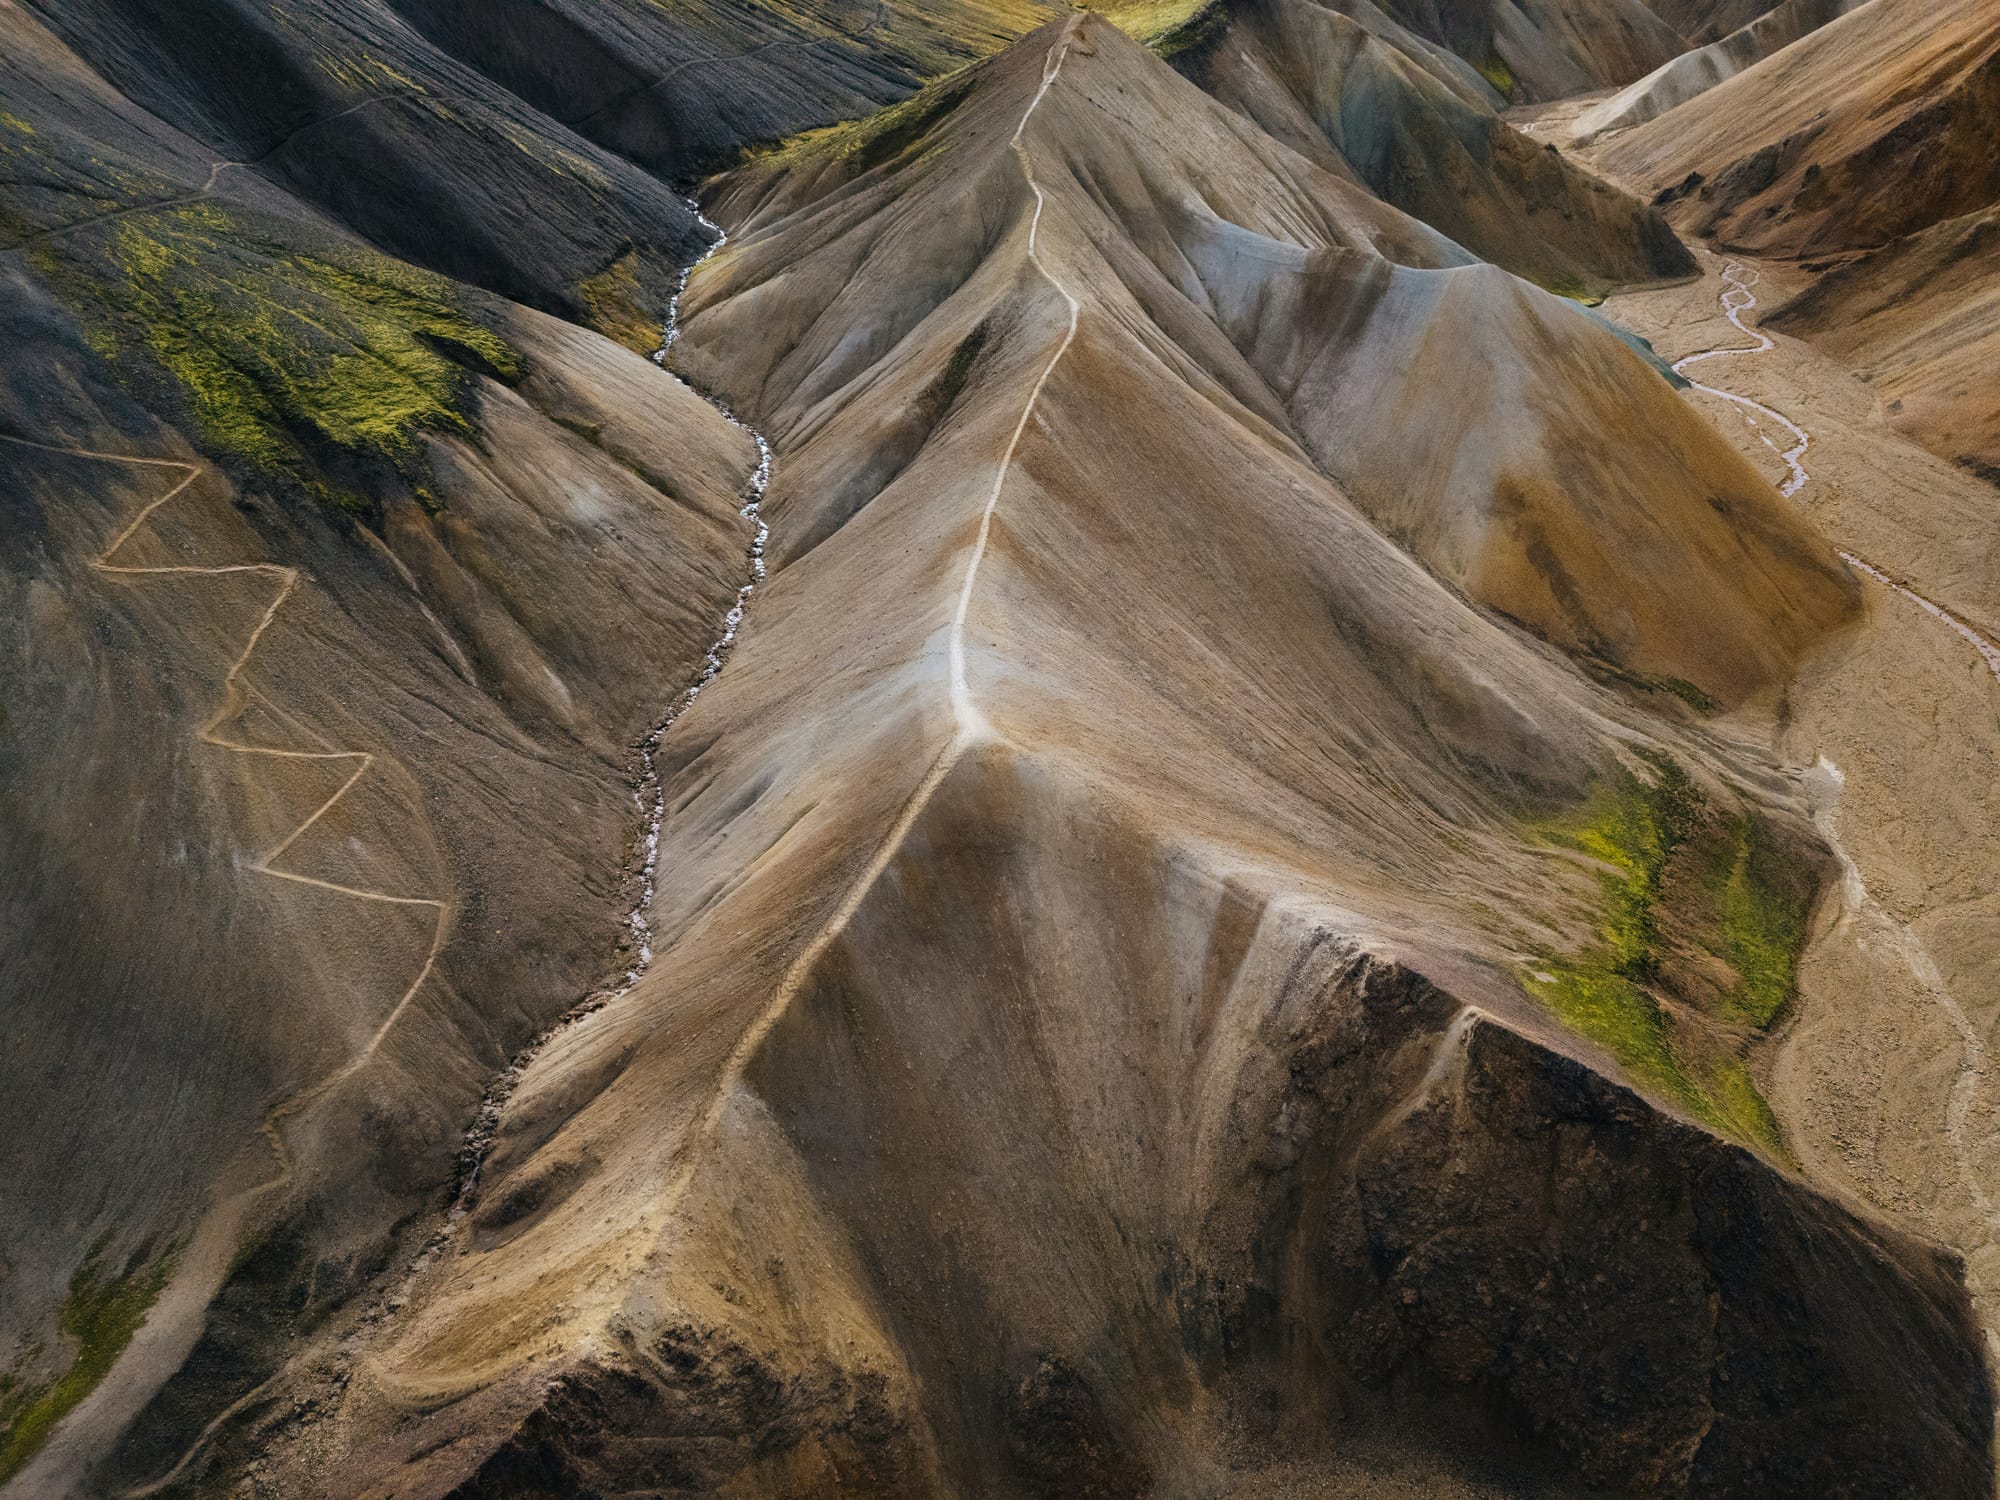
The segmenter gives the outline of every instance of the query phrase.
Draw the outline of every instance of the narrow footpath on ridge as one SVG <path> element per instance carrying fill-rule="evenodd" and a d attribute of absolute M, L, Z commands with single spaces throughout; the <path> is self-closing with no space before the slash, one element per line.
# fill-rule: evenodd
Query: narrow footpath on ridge
<path fill-rule="evenodd" d="M 829 946 L 838 939 L 909 834 L 930 799 L 968 749 L 997 735 L 972 696 L 966 671 L 965 626 L 996 512 L 1020 444 L 1047 384 L 1077 336 L 1081 304 L 1039 256 L 1038 236 L 1046 201 L 1024 138 L 1032 117 L 1057 80 L 1084 20 L 1074 16 L 1045 57 L 1042 80 L 1009 142 L 1035 200 L 1026 247 L 1027 260 L 1066 304 L 1067 318 L 1063 335 L 1036 379 L 997 466 L 959 589 L 947 637 L 947 688 L 955 732 L 920 781 L 877 850 L 826 923 L 789 966 L 767 1007 L 737 1041 L 698 1128 L 698 1142 L 713 1139 L 732 1095 L 761 1044 L 798 993 Z M 702 1153 L 690 1150 L 663 1195 L 665 1213 L 671 1214 L 691 1185 Z"/>

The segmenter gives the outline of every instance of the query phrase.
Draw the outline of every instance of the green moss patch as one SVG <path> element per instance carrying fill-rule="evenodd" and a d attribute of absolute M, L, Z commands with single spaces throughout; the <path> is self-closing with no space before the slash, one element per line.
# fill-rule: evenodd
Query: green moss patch
<path fill-rule="evenodd" d="M 1544 289 L 1586 307 L 1598 307 L 1605 301 L 1605 293 L 1601 287 L 1588 282 L 1573 274 L 1558 273 L 1540 282 Z"/>
<path fill-rule="evenodd" d="M 128 378 L 179 408 L 201 446 L 215 458 L 265 480 L 287 478 L 324 498 L 352 504 L 351 476 L 388 469 L 420 485 L 427 476 L 417 439 L 425 431 L 469 431 L 465 404 L 474 370 L 513 380 L 523 372 L 517 352 L 462 311 L 451 282 L 388 258 L 337 244 L 312 250 L 283 242 L 219 204 L 197 203 L 121 219 L 43 247 L 36 267 L 79 313 L 95 346 L 108 351 Z"/>
<path fill-rule="evenodd" d="M 1767 1026 L 1789 1000 L 1804 925 L 1805 895 L 1782 878 L 1781 861 L 1750 819 L 1718 813 L 1679 765 L 1664 755 L 1652 759 L 1650 779 L 1622 771 L 1576 815 L 1540 829 L 1545 841 L 1583 853 L 1599 865 L 1602 896 L 1594 939 L 1576 954 L 1545 959 L 1527 974 L 1525 985 L 1565 1026 L 1603 1047 L 1637 1084 L 1660 1095 L 1719 1132 L 1786 1160 L 1775 1117 L 1727 1037 L 1695 1008 L 1669 971 L 1686 965 L 1689 953 L 1726 959 L 1738 982 L 1720 1004 L 1720 1021 Z M 1686 879 L 1690 866 L 1705 873 L 1704 879 Z"/>
<path fill-rule="evenodd" d="M 855 177 L 898 158 L 969 95 L 976 79 L 972 69 L 962 69 L 930 83 L 906 99 L 858 119 L 803 132 L 774 145 L 750 149 L 747 159 L 793 169 L 806 165 L 837 166 Z"/>
<path fill-rule="evenodd" d="M 64 1372 L 52 1381 L 27 1387 L 11 1380 L 0 1396 L 0 1482 L 6 1482 L 39 1448 L 59 1421 L 96 1387 L 128 1345 L 170 1276 L 172 1260 L 168 1255 L 114 1277 L 102 1274 L 100 1247 L 75 1271 L 58 1318 L 59 1333 L 75 1352 Z"/>
<path fill-rule="evenodd" d="M 638 251 L 627 247 L 602 270 L 578 283 L 591 327 L 633 351 L 650 356 L 663 342 L 664 309 L 654 305 L 657 299 L 648 296 L 640 278 Z"/>
<path fill-rule="evenodd" d="M 1712 861 L 1710 883 L 1717 907 L 1722 950 L 1740 981 L 1723 1005 L 1724 1018 L 1762 1029 L 1772 1026 L 1795 993 L 1797 959 L 1805 937 L 1808 897 L 1789 881 L 1757 825 L 1746 818 L 1733 821 L 1733 836 Z"/>
<path fill-rule="evenodd" d="M 1477 64 L 1477 72 L 1504 98 L 1512 99 L 1519 87 L 1518 80 L 1502 57 L 1496 51 Z"/>
<path fill-rule="evenodd" d="M 1225 0 L 1099 0 L 1088 7 L 1100 11 L 1127 35 L 1148 46 L 1164 59 L 1171 59 L 1217 37 L 1226 27 L 1230 15 Z"/>

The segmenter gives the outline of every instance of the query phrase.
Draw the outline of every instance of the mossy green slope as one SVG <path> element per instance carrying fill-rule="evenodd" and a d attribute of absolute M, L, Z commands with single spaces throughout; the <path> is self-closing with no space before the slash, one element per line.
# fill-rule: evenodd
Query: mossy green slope
<path fill-rule="evenodd" d="M 1744 1027 L 1754 1034 L 1771 1026 L 1791 998 L 1813 881 L 1788 864 L 1756 818 L 1716 807 L 1675 760 L 1658 754 L 1645 776 L 1621 770 L 1579 814 L 1543 828 L 1547 842 L 1582 853 L 1601 866 L 1602 900 L 1595 939 L 1576 953 L 1547 959 L 1529 972 L 1525 984 L 1566 1026 L 1604 1047 L 1633 1078 L 1721 1132 L 1788 1160 L 1775 1118 L 1739 1054 Z M 1719 960 L 1733 978 L 1718 991 L 1709 960 Z"/>
<path fill-rule="evenodd" d="M 341 243 L 307 246 L 243 209 L 199 201 L 129 216 L 46 243 L 35 252 L 34 265 L 78 315 L 92 344 L 140 390 L 184 417 L 200 447 L 241 474 L 268 483 L 288 482 L 349 509 L 369 508 L 368 476 L 394 473 L 422 493 L 427 472 L 418 439 L 423 432 L 470 431 L 469 392 L 474 371 L 515 379 L 523 370 L 517 353 L 468 314 L 451 282 L 372 252 Z"/>
<path fill-rule="evenodd" d="M 169 1255 L 129 1267 L 120 1275 L 104 1275 L 99 1251 L 86 1259 L 75 1272 L 58 1318 L 58 1333 L 75 1351 L 63 1373 L 50 1381 L 26 1386 L 0 1382 L 0 1482 L 6 1481 L 31 1457 L 62 1418 L 88 1395 L 128 1345 L 165 1284 L 173 1263 Z"/>

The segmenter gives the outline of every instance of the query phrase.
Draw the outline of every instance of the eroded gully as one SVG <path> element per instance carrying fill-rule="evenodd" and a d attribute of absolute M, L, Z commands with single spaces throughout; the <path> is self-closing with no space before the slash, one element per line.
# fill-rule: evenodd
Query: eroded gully
<path fill-rule="evenodd" d="M 753 593 L 765 578 L 769 526 L 760 513 L 773 474 L 773 454 L 766 437 L 743 421 L 724 401 L 697 390 L 731 425 L 752 439 L 758 462 L 743 490 L 739 513 L 751 526 L 745 578 L 692 680 L 668 705 L 637 743 L 638 775 L 633 793 L 642 816 L 642 830 L 628 874 L 638 889 L 624 920 L 631 957 L 620 978 L 584 998 L 525 1045 L 489 1086 L 461 1149 L 459 1186 L 442 1228 L 411 1270 L 421 1269 L 471 1207 L 500 1117 L 528 1067 L 566 1029 L 628 993 L 650 967 L 654 959 L 649 913 L 655 894 L 667 792 L 657 761 L 667 735 L 705 688 L 719 676 L 737 640 Z M 694 271 L 725 247 L 728 234 L 690 199 L 688 205 L 711 240 L 708 249 L 682 269 L 669 303 L 660 345 L 651 358 L 664 372 L 680 331 L 680 305 Z"/>
<path fill-rule="evenodd" d="M 1042 78 L 1009 143 L 1036 202 L 1026 244 L 1026 260 L 1066 304 L 1064 333 L 1034 382 L 994 474 L 954 605 L 945 645 L 947 694 L 954 731 L 919 781 L 871 858 L 828 919 L 784 973 L 771 999 L 738 1040 L 694 1132 L 696 1141 L 712 1140 L 749 1062 L 829 946 L 838 939 L 902 844 L 929 800 L 969 749 L 998 737 L 969 690 L 964 639 L 966 622 L 1001 495 L 1044 389 L 1076 337 L 1082 305 L 1040 256 L 1038 235 L 1046 202 L 1024 137 L 1032 117 L 1057 80 L 1081 23 L 1073 19 L 1046 56 Z M 767 443 L 720 401 L 710 402 L 756 441 L 760 460 L 742 511 L 756 526 L 750 548 L 750 575 L 698 677 L 675 701 L 639 745 L 639 797 L 646 816 L 639 868 L 640 896 L 626 918 L 636 957 L 620 983 L 589 996 L 523 1048 L 489 1088 L 463 1148 L 461 1185 L 444 1223 L 409 1268 L 398 1290 L 361 1320 L 364 1326 L 401 1309 L 416 1278 L 447 1244 L 475 1200 L 480 1172 L 509 1099 L 534 1060 L 568 1028 L 627 993 L 652 961 L 647 910 L 652 900 L 666 796 L 655 762 L 664 737 L 703 689 L 719 673 L 754 588 L 764 575 L 763 554 L 768 531 L 758 511 L 771 473 Z M 703 219 L 718 237 L 708 252 L 685 271 L 670 305 L 666 333 L 655 360 L 663 365 L 678 335 L 679 301 L 693 271 L 723 244 L 723 230 Z M 671 1215 L 693 1182 L 701 1153 L 690 1150 L 660 1196 L 660 1212 Z"/>

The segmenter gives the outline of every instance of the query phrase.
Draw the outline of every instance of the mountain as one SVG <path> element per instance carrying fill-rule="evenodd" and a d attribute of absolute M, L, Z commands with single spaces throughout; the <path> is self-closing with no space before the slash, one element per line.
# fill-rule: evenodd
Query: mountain
<path fill-rule="evenodd" d="M 2000 15 L 1978 0 L 1933 5 L 1911 0 L 1873 0 L 1678 108 L 1607 142 L 1595 158 L 1616 175 L 1662 194 L 1677 227 L 1753 253 L 1799 257 L 1875 247 L 1983 207 L 2000 197 L 2000 161 L 1989 148 L 2000 112 Z"/>
<path fill-rule="evenodd" d="M 1875 384 L 1897 425 L 1943 455 L 1977 468 L 1995 463 L 1992 418 L 2000 403 L 1993 308 L 2000 284 L 1991 238 L 1995 205 L 2000 203 L 2000 161 L 1989 147 L 2000 124 L 2000 13 L 1973 0 L 1940 6 L 1873 0 L 1650 122 L 1602 141 L 1591 160 L 1654 198 L 1682 231 L 1755 253 L 1816 258 L 1805 269 L 1819 280 L 1772 314 L 1772 325 L 1811 339 Z"/>
<path fill-rule="evenodd" d="M 1311 0 L 1240 0 L 1211 41 L 1176 58 L 1176 66 L 1208 92 L 1323 168 L 1357 178 L 1379 197 L 1437 228 L 1480 256 L 1550 288 L 1600 294 L 1609 287 L 1691 274 L 1694 262 L 1656 213 L 1509 127 L 1496 114 L 1497 96 L 1468 65 L 1386 20 L 1365 3 L 1352 6 L 1353 18 Z"/>
<path fill-rule="evenodd" d="M 2000 203 L 1936 224 L 1828 271 L 1804 292 L 1775 308 L 1769 325 L 1812 341 L 1861 374 L 1881 395 L 1894 425 L 1934 450 L 2000 483 L 2000 323 Z"/>
<path fill-rule="evenodd" d="M 1500 93 L 1528 101 L 1550 100 L 1636 80 L 1686 49 L 1687 43 L 1640 0 L 1384 0 L 1380 10 L 1409 30 L 1470 62 Z"/>
<path fill-rule="evenodd" d="M 184 1355 L 224 1274 L 315 1273 L 336 1297 L 380 1263 L 387 1228 L 428 1201 L 497 1062 L 596 983 L 619 932 L 606 856 L 629 835 L 628 747 L 660 710 L 658 685 L 695 674 L 746 568 L 737 493 L 757 462 L 753 444 L 705 403 L 600 336 L 389 257 L 285 192 L 263 166 L 218 169 L 214 150 L 131 103 L 37 21 L 15 8 L 0 14 L 7 337 L 0 340 L 0 465 L 9 525 L 4 761 L 6 1039 L 14 1057 L 0 1129 L 6 1173 L 2 1470 L 10 1474 L 117 1358 L 152 1297 L 160 1299 L 110 1392 L 132 1413 Z M 474 210 L 498 221 L 535 196 L 542 228 L 506 252 L 551 302 L 599 223 L 575 207 L 619 179 L 580 186 L 526 144 L 510 144 Z M 287 1230 L 236 1243 L 274 1202 L 290 1204 Z M 631 224 L 671 197 L 649 179 L 632 185 Z"/>
<path fill-rule="evenodd" d="M 1672 28 L 1691 47 L 1703 47 L 1741 29 L 1783 4 L 1786 0 L 1648 0 L 1649 8 Z"/>
<path fill-rule="evenodd" d="M 9 1084 L 0 1101 L 0 1490 L 16 1496 L 1517 1494 L 1992 1493 L 1985 1273 L 1812 1159 L 1777 1070 L 1799 1017 L 1854 997 L 1819 980 L 1861 881 L 1797 752 L 1794 707 L 1879 634 L 1875 590 L 1711 422 L 1645 340 L 1571 298 L 1688 270 L 1660 216 L 1502 122 L 1491 59 L 1515 57 L 1549 87 L 1670 44 L 1630 5 L 1120 4 L 1098 15 L 1019 5 L 204 0 L 182 7 L 79 3 L 0 8 L 0 487 L 16 543 L 0 568 L 0 952 Z"/>
<path fill-rule="evenodd" d="M 1868 0 L 1786 0 L 1734 32 L 1675 58 L 1650 74 L 1578 115 L 1568 126 L 1568 135 L 1576 143 L 1586 143 L 1600 135 L 1644 123 L 1763 60 L 1831 21 L 1859 7 Z"/>
<path fill-rule="evenodd" d="M 1409 357 L 1424 332 L 1497 361 L 1510 346 L 1602 384 L 1604 409 L 1506 462 L 1658 422 L 1709 472 L 1598 496 L 1599 512 L 1543 531 L 1550 548 L 1662 526 L 1692 558 L 1723 507 L 1758 518 L 1686 581 L 1704 608 L 1634 615 L 1628 660 L 1703 673 L 1718 694 L 1846 616 L 1853 585 L 1645 362 L 1583 312 L 1500 274 L 1221 109 L 1100 19 L 1055 25 L 883 119 L 763 157 L 716 185 L 709 210 L 737 229 L 687 293 L 684 366 L 774 443 L 772 576 L 744 645 L 669 741 L 656 964 L 625 997 L 561 1034 L 512 1095 L 460 1246 L 426 1268 L 311 1387 L 333 1414 L 302 1444 L 258 1424 L 264 1461 L 340 1492 L 497 1495 L 645 1487 L 706 1493 L 1146 1493 L 1174 1470 L 1224 1489 L 1296 1475 L 1331 1484 L 1371 1428 L 1397 1474 L 1500 1473 L 1501 1483 L 1725 1493 L 1771 1473 L 1921 1474 L 1949 1493 L 1986 1483 L 1978 1354 L 1944 1261 L 1816 1196 L 1752 1152 L 1776 1150 L 1734 1089 L 1713 912 L 1654 865 L 1635 875 L 1658 916 L 1671 1013 L 1552 954 L 1541 1000 L 1516 977 L 1525 911 L 1567 933 L 1599 921 L 1599 867 L 1551 858 L 1548 828 L 1637 819 L 1694 867 L 1753 825 L 1790 880 L 1820 867 L 1797 811 L 1718 762 L 1673 695 L 1600 684 L 1414 562 L 1377 519 L 1398 504 L 1414 553 L 1496 591 L 1558 564 L 1522 541 L 1541 498 L 1486 510 L 1497 435 L 1546 403 L 1462 413 L 1469 466 L 1452 487 L 1354 495 L 1321 456 L 1396 410 L 1463 406 Z M 1650 1039 L 1569 1033 L 1553 1016 L 1589 993 Z M 1801 1394 L 1780 1416 L 1740 1398 L 1776 1380 Z M 1623 1063 L 1655 1103 L 1593 1074 Z M 1597 1276 L 1625 1294 L 1578 1300 Z"/>

